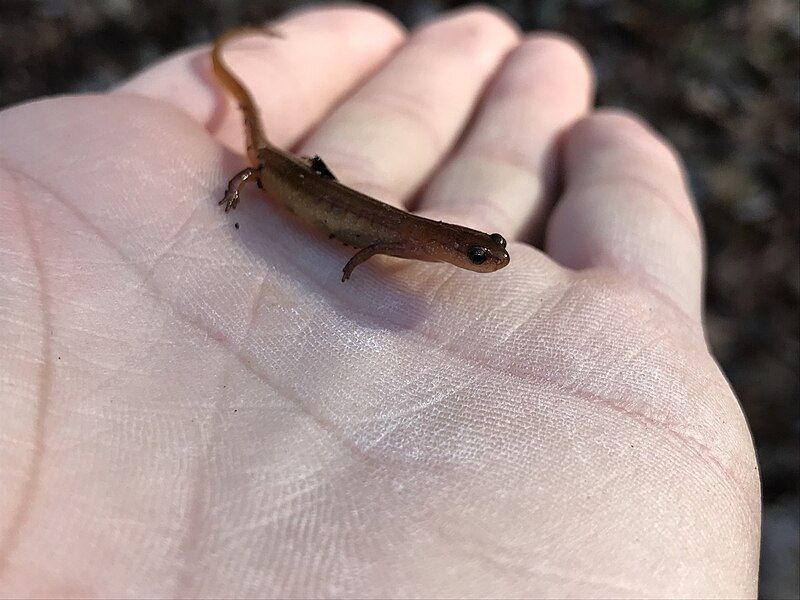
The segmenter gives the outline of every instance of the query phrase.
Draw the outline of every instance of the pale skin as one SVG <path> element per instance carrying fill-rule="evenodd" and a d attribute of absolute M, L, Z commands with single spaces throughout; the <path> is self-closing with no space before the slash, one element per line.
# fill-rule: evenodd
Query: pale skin
<path fill-rule="evenodd" d="M 247 189 L 237 210 L 226 215 L 217 204 L 229 178 L 246 165 L 241 115 L 209 74 L 208 47 L 192 49 L 154 66 L 109 94 L 51 99 L 0 113 L 0 589 L 7 596 L 660 597 L 755 597 L 760 511 L 758 474 L 750 435 L 736 398 L 709 353 L 702 328 L 703 238 L 676 155 L 666 141 L 635 117 L 617 110 L 593 110 L 591 71 L 575 43 L 549 34 L 522 34 L 499 14 L 479 8 L 446 14 L 409 34 L 380 12 L 332 7 L 290 15 L 278 23 L 284 39 L 245 38 L 232 44 L 225 58 L 253 92 L 272 142 L 303 155 L 319 154 L 342 182 L 400 208 L 507 237 L 512 262 L 497 273 L 477 274 L 442 264 L 374 257 L 345 286 L 338 281 L 349 250 L 295 221 L 256 189 Z"/>

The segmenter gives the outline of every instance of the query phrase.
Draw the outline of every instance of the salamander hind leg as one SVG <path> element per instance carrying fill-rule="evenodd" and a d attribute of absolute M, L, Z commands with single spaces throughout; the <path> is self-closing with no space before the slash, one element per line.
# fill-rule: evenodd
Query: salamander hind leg
<path fill-rule="evenodd" d="M 236 174 L 229 182 L 224 197 L 217 204 L 225 206 L 225 213 L 237 207 L 240 197 L 240 192 L 246 183 L 254 177 L 258 179 L 259 168 L 248 167 Z"/>

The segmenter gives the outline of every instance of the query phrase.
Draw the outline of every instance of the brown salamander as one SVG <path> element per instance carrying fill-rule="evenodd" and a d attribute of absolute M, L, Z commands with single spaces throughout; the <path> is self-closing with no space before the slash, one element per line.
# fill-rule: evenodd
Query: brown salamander
<path fill-rule="evenodd" d="M 505 239 L 498 233 L 488 234 L 461 226 L 428 219 L 401 210 L 340 184 L 319 156 L 299 158 L 272 145 L 265 136 L 258 111 L 250 94 L 229 70 L 221 57 L 223 47 L 232 37 L 245 33 L 258 33 L 281 37 L 270 30 L 237 29 L 224 34 L 216 40 L 211 53 L 213 69 L 221 84 L 235 96 L 243 113 L 248 141 L 248 156 L 254 165 L 241 171 L 230 180 L 225 195 L 219 204 L 225 206 L 225 211 L 236 208 L 242 187 L 252 179 L 270 196 L 304 221 L 346 244 L 359 250 L 344 267 L 342 281 L 346 281 L 356 266 L 377 254 L 428 261 L 443 261 L 475 272 L 494 272 L 510 263 Z"/>

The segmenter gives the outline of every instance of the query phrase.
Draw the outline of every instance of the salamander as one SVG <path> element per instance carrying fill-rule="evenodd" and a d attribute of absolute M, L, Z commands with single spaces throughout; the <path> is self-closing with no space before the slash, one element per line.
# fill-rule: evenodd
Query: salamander
<path fill-rule="evenodd" d="M 271 144 L 265 135 L 259 112 L 250 93 L 232 73 L 222 59 L 223 48 L 233 38 L 249 32 L 281 37 L 279 33 L 266 29 L 248 29 L 229 30 L 215 41 L 211 53 L 213 70 L 220 83 L 235 97 L 243 114 L 247 138 L 247 153 L 252 165 L 239 172 L 230 180 L 223 198 L 219 202 L 228 211 L 236 208 L 244 185 L 253 181 L 269 196 L 307 224 L 358 250 L 343 268 L 342 282 L 348 280 L 356 267 L 373 256 L 381 254 L 408 259 L 446 262 L 461 268 L 482 273 L 493 272 L 509 264 L 506 240 L 498 233 L 488 234 L 462 226 L 429 219 L 399 209 L 357 191 L 339 182 L 320 157 L 298 157 Z"/>

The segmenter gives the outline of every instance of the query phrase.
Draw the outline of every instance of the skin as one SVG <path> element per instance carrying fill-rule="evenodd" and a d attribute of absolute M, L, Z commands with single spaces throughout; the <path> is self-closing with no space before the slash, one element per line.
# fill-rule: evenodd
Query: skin
<path fill-rule="evenodd" d="M 487 273 L 505 267 L 509 262 L 505 239 L 497 233 L 487 234 L 468 228 L 429 219 L 400 210 L 339 183 L 320 157 L 300 159 L 276 147 L 268 141 L 263 129 L 259 112 L 250 94 L 225 65 L 222 56 L 226 44 L 243 34 L 281 36 L 269 30 L 237 29 L 222 35 L 214 44 L 211 54 L 212 68 L 219 81 L 235 96 L 243 113 L 247 139 L 248 156 L 256 166 L 244 169 L 231 179 L 225 195 L 219 203 L 227 212 L 237 206 L 242 188 L 248 181 L 255 180 L 268 196 L 278 201 L 293 214 L 348 246 L 363 249 L 351 258 L 343 269 L 342 283 L 347 280 L 355 267 L 378 254 L 428 261 L 444 261 L 468 270 Z"/>
<path fill-rule="evenodd" d="M 344 184 L 416 214 L 507 234 L 513 262 L 490 276 L 425 262 L 372 259 L 348 286 L 339 285 L 338 269 L 347 254 L 250 189 L 233 217 L 215 204 L 230 175 L 246 166 L 240 113 L 209 72 L 208 47 L 189 50 L 154 66 L 107 95 L 56 98 L 14 107 L 0 114 L 0 403 L 0 589 L 5 596 L 155 597 L 755 597 L 759 535 L 759 480 L 751 440 L 737 400 L 708 351 L 702 328 L 702 239 L 678 160 L 665 141 L 634 116 L 612 110 L 593 111 L 590 69 L 573 42 L 548 34 L 521 34 L 502 16 L 481 7 L 442 15 L 408 36 L 385 15 L 360 8 L 328 8 L 293 14 L 277 24 L 285 39 L 246 38 L 227 46 L 225 59 L 253 92 L 275 146 L 306 156 L 320 155 Z"/>

